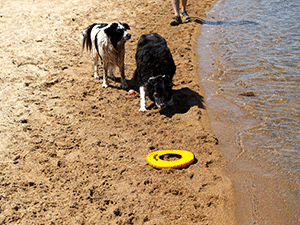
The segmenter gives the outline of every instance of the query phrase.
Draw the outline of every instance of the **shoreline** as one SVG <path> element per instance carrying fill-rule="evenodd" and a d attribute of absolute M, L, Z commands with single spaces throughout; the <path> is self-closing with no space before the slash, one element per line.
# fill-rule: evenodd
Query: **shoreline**
<path fill-rule="evenodd" d="M 19 5 L 16 1 L 6 2 L 1 5 L 4 10 L 0 11 L 3 27 L 1 52 L 6 54 L 2 56 L 3 77 L 1 83 L 1 118 L 0 172 L 2 179 L 0 185 L 0 223 L 35 224 L 33 223 L 91 224 L 236 224 L 234 191 L 232 182 L 224 172 L 227 160 L 218 147 L 218 141 L 212 131 L 207 113 L 204 90 L 201 86 L 196 45 L 201 26 L 196 20 L 200 21 L 216 1 L 201 1 L 189 0 L 187 8 L 193 21 L 173 28 L 168 24 L 174 15 L 170 0 L 166 2 L 115 1 L 107 0 L 102 2 L 77 0 L 73 1 L 37 1 L 33 2 L 28 0 L 25 5 Z M 135 53 L 137 41 L 142 34 L 157 32 L 166 39 L 177 67 L 173 81 L 175 106 L 167 111 L 151 109 L 144 113 L 139 113 L 139 95 L 129 97 L 126 91 L 120 89 L 120 83 L 109 80 L 109 88 L 104 89 L 100 86 L 102 81 L 93 79 L 93 60 L 88 53 L 80 58 L 79 36 L 82 30 L 94 22 L 111 22 L 118 21 L 129 23 L 132 39 L 126 43 L 125 72 L 129 85 L 135 66 Z M 184 169 L 154 169 L 146 163 L 146 156 L 151 152 L 166 149 L 190 150 L 195 156 L 197 162 Z M 21 31 L 11 37 L 15 30 Z M 152 103 L 146 99 L 147 107 Z M 157 9 L 168 9 L 163 12 Z"/>
<path fill-rule="evenodd" d="M 206 72 L 207 76 L 202 78 L 203 85 L 205 88 L 208 100 L 208 111 L 211 118 L 211 125 L 216 136 L 220 141 L 219 147 L 225 155 L 230 161 L 226 167 L 228 176 L 234 183 L 237 206 L 236 219 L 242 224 L 262 223 L 265 224 L 294 224 L 298 222 L 298 216 L 297 199 L 297 177 L 283 170 L 282 165 L 271 164 L 263 160 L 258 153 L 266 146 L 260 145 L 253 145 L 251 149 L 247 144 L 251 135 L 245 135 L 249 128 L 259 126 L 258 122 L 248 113 L 255 114 L 252 110 L 247 110 L 237 104 L 227 95 L 230 89 L 227 85 L 235 81 L 231 72 L 233 64 L 229 63 L 236 57 L 224 61 L 228 63 L 225 69 L 222 60 L 224 52 L 219 49 L 225 38 L 229 40 L 228 34 L 239 39 L 241 32 L 236 34 L 228 27 L 220 28 L 221 34 L 215 26 L 207 26 L 203 28 L 199 47 L 202 51 L 210 54 L 210 56 L 203 54 L 201 59 L 204 63 L 208 59 L 212 60 L 205 65 L 214 65 L 216 68 L 206 67 Z M 234 18 L 238 21 L 242 18 L 249 18 L 249 15 L 245 15 L 236 12 L 239 11 L 244 7 L 235 8 L 235 13 L 230 10 L 233 2 L 229 1 L 215 6 L 208 18 L 214 18 L 213 21 L 221 21 L 225 18 L 230 21 Z M 227 91 L 216 94 L 221 88 Z M 220 82 L 216 81 L 219 77 L 224 80 Z M 221 71 L 225 71 L 223 75 L 217 74 Z M 236 14 L 240 14 L 242 17 L 236 17 Z M 248 10 L 248 12 L 253 15 L 254 13 Z M 256 89 L 259 97 L 260 92 Z M 231 17 L 227 17 L 229 12 Z M 225 81 L 227 78 L 229 83 Z"/>

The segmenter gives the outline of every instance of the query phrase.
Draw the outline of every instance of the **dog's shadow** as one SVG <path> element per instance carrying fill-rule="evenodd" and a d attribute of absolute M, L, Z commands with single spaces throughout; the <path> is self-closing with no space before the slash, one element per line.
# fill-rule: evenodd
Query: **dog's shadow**
<path fill-rule="evenodd" d="M 159 113 L 168 117 L 171 118 L 176 114 L 183 114 L 189 111 L 191 107 L 195 106 L 199 108 L 205 109 L 204 104 L 203 106 L 204 100 L 204 98 L 196 92 L 186 87 L 176 90 L 173 89 L 173 94 L 174 106 L 168 107 L 165 108 L 160 110 Z M 132 80 L 127 80 L 128 85 L 133 89 L 139 93 L 139 89 L 134 80 L 135 79 L 130 79 Z M 152 103 L 147 109 L 157 108 L 156 107 L 154 103 Z"/>
<path fill-rule="evenodd" d="M 159 113 L 168 117 L 171 118 L 176 114 L 182 114 L 187 113 L 190 109 L 191 108 L 195 106 L 202 109 L 205 109 L 204 102 L 204 98 L 196 92 L 186 87 L 176 90 L 173 89 L 173 94 L 174 106 L 168 107 L 165 108 L 160 110 Z M 139 93 L 139 89 L 134 80 L 135 79 L 130 79 L 132 80 L 127 80 L 127 83 L 129 87 Z M 153 102 L 148 108 L 147 106 L 148 109 L 155 108 L 155 104 Z M 120 78 L 117 78 L 113 81 L 117 82 L 120 82 Z M 114 88 L 123 89 L 120 87 L 116 87 Z"/>
<path fill-rule="evenodd" d="M 176 114 L 182 114 L 187 113 L 190 109 L 190 108 L 195 106 L 199 108 L 205 109 L 204 104 L 203 106 L 204 101 L 203 96 L 200 95 L 196 92 L 186 87 L 178 90 L 173 90 L 174 106 L 165 108 L 159 111 L 160 113 L 161 114 L 171 118 Z"/>

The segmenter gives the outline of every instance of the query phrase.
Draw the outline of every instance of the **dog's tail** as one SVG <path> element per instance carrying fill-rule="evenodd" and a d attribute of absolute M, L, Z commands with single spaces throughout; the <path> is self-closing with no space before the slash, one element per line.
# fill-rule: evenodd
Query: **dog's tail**
<path fill-rule="evenodd" d="M 80 36 L 81 40 L 81 57 L 83 56 L 83 52 L 85 48 L 87 51 L 91 51 L 92 46 L 91 33 L 92 29 L 98 24 L 96 23 L 93 24 L 88 27 L 82 32 Z"/>

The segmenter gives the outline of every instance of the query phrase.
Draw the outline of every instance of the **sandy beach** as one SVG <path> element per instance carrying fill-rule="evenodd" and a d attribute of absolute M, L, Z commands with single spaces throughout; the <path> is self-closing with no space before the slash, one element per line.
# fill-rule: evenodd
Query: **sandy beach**
<path fill-rule="evenodd" d="M 0 1 L 0 50 L 1 54 L 0 103 L 0 224 L 185 224 L 236 224 L 235 215 L 235 199 L 233 185 L 223 170 L 227 162 L 218 147 L 218 141 L 211 129 L 206 107 L 204 91 L 198 78 L 201 69 L 197 65 L 196 41 L 201 27 L 201 20 L 207 11 L 213 7 L 215 0 L 188 0 L 188 11 L 192 21 L 173 27 L 168 24 L 174 15 L 171 1 L 105 0 L 101 1 L 87 0 L 59 1 L 33 0 L 13 1 Z M 139 113 L 139 94 L 130 97 L 121 87 L 120 82 L 109 80 L 109 89 L 101 88 L 102 81 L 93 78 L 93 61 L 91 55 L 86 53 L 80 58 L 80 33 L 93 22 L 125 22 L 130 25 L 132 38 L 126 43 L 125 72 L 129 87 L 135 67 L 135 55 L 137 43 L 141 35 L 153 32 L 158 33 L 166 39 L 177 67 L 173 81 L 175 106 L 164 110 L 150 108 L 146 113 Z M 183 169 L 156 169 L 147 164 L 145 156 L 154 151 L 168 149 L 188 150 L 193 153 L 196 159 L 195 163 Z M 147 99 L 147 108 L 152 104 Z M 116 76 L 121 77 L 117 71 Z"/>

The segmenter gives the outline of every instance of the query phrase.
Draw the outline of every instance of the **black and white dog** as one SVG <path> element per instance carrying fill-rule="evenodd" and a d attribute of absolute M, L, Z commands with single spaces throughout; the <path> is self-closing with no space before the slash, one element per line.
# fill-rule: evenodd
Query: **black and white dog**
<path fill-rule="evenodd" d="M 168 47 L 165 39 L 155 32 L 150 34 L 142 35 L 138 42 L 136 54 L 136 63 L 137 67 L 134 73 L 133 78 L 135 82 L 139 85 L 140 95 L 140 112 L 145 112 L 146 108 L 145 95 L 147 94 L 149 98 L 153 101 L 158 108 L 163 108 L 174 105 L 173 100 L 172 85 L 173 87 L 172 79 L 176 71 L 176 67 L 172 56 Z"/>
<path fill-rule="evenodd" d="M 126 89 L 127 85 L 125 77 L 124 68 L 125 42 L 131 38 L 131 34 L 126 31 L 131 29 L 126 23 L 114 22 L 109 24 L 105 23 L 95 23 L 86 28 L 81 34 L 81 53 L 82 55 L 85 48 L 89 51 L 92 49 L 93 56 L 94 60 L 94 76 L 96 79 L 100 79 L 98 71 L 98 61 L 100 57 L 103 68 L 103 83 L 102 87 L 107 88 L 108 86 L 106 80 L 109 70 L 111 79 L 115 79 L 114 72 L 115 68 L 118 66 L 120 71 L 122 88 Z"/>

